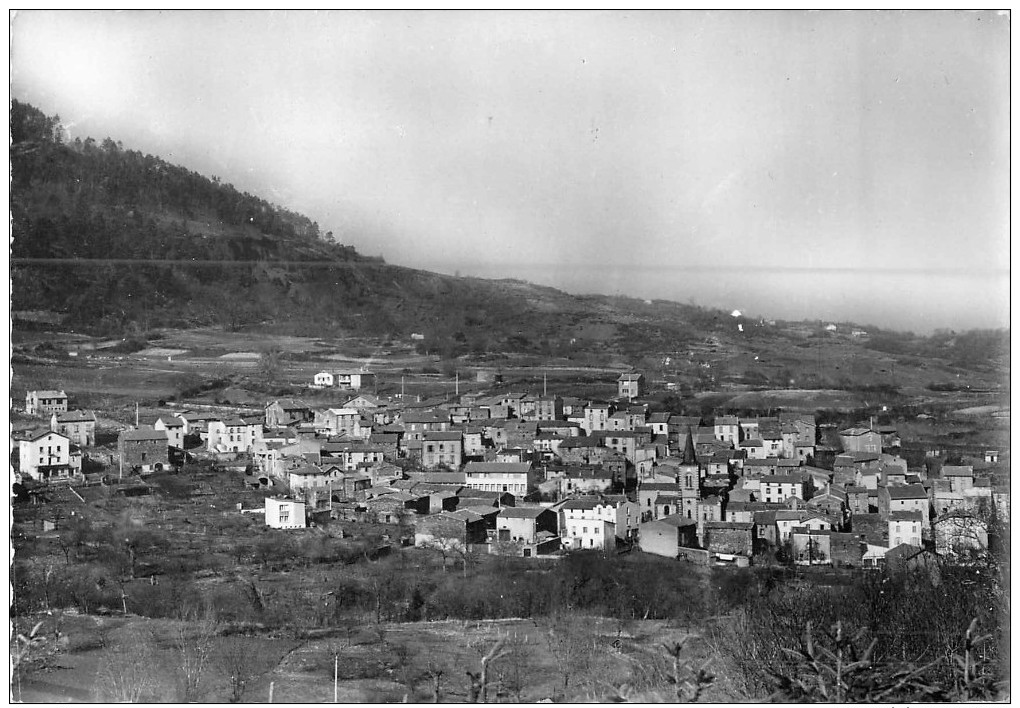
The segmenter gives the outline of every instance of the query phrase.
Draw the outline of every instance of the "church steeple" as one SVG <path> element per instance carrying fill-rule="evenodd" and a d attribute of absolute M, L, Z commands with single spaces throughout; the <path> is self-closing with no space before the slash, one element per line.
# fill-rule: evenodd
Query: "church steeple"
<path fill-rule="evenodd" d="M 695 449 L 692 432 L 690 426 L 688 428 L 685 446 L 681 460 L 681 464 L 686 465 L 698 465 Z"/>

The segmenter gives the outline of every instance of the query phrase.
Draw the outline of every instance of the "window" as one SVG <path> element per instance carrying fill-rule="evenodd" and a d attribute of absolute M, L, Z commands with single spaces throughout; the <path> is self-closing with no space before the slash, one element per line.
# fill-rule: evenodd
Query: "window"
<path fill-rule="evenodd" d="M 289 523 L 289 510 L 283 510 L 281 509 L 279 513 L 279 519 L 280 523 Z"/>

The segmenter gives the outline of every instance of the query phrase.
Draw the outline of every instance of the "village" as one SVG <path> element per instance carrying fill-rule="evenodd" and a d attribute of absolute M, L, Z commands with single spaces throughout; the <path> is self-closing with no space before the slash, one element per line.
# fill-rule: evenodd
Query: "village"
<path fill-rule="evenodd" d="M 912 467 L 900 453 L 903 443 L 895 427 L 866 420 L 825 432 L 812 414 L 686 416 L 658 410 L 647 402 L 648 384 L 639 372 L 620 374 L 612 400 L 585 400 L 554 394 L 476 392 L 434 399 L 373 396 L 376 373 L 361 371 L 320 371 L 308 385 L 309 391 L 335 395 L 335 406 L 311 406 L 296 398 L 269 400 L 261 412 L 209 406 L 175 410 L 119 431 L 114 451 L 96 447 L 97 412 L 75 409 L 72 391 L 28 391 L 24 411 L 32 425 L 20 426 L 13 442 L 16 484 L 33 491 L 55 486 L 117 486 L 123 494 L 148 494 L 146 480 L 154 475 L 182 474 L 199 465 L 243 472 L 245 489 L 262 493 L 264 507 L 246 508 L 240 500 L 232 513 L 261 516 L 269 529 L 300 529 L 360 522 L 387 525 L 393 546 L 431 549 L 456 562 L 468 554 L 553 559 L 578 551 L 649 554 L 700 566 L 746 566 L 761 563 L 844 568 L 935 567 L 942 563 L 967 564 L 985 556 L 996 542 L 996 528 L 1009 520 L 1008 457 L 995 449 L 947 464 L 933 456 Z M 229 488 L 218 495 L 229 502 Z"/>

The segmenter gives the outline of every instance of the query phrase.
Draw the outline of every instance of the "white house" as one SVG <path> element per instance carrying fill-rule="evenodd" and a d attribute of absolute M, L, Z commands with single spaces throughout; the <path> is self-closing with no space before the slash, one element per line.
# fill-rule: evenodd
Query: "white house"
<path fill-rule="evenodd" d="M 553 507 L 558 509 L 560 520 L 559 527 L 564 546 L 570 549 L 615 549 L 617 539 L 634 539 L 640 520 L 640 508 L 638 504 L 628 501 L 624 496 L 590 496 L 566 500 Z"/>
<path fill-rule="evenodd" d="M 305 506 L 304 502 L 288 499 L 268 497 L 265 500 L 265 520 L 268 527 L 281 529 L 306 528 Z"/>
<path fill-rule="evenodd" d="M 334 387 L 346 389 L 358 390 L 372 386 L 375 382 L 375 374 L 367 371 L 359 370 L 360 371 L 318 372 L 313 378 L 313 386 L 319 388 L 330 388 Z"/>
<path fill-rule="evenodd" d="M 262 436 L 262 424 L 257 422 L 249 423 L 240 418 L 234 418 L 223 421 L 215 420 L 209 422 L 208 427 L 207 449 L 212 452 L 247 452 L 251 450 L 256 440 L 260 440 Z"/>
<path fill-rule="evenodd" d="M 464 469 L 466 486 L 475 489 L 486 491 L 509 492 L 518 497 L 525 497 L 535 488 L 536 477 L 531 463 L 507 462 L 469 462 Z"/>
<path fill-rule="evenodd" d="M 337 372 L 335 376 L 335 385 L 340 388 L 345 388 L 359 390 L 363 388 L 370 387 L 375 383 L 375 374 L 364 370 L 358 371 L 345 371 Z"/>
<path fill-rule="evenodd" d="M 802 500 L 806 499 L 807 489 L 806 475 L 798 473 L 787 475 L 766 475 L 761 477 L 759 481 L 759 488 L 760 500 L 769 503 L 784 503 L 792 497 L 796 497 Z"/>
<path fill-rule="evenodd" d="M 888 542 L 890 550 L 904 543 L 920 547 L 922 546 L 922 528 L 924 521 L 924 517 L 920 511 L 894 511 L 889 514 L 888 521 Z"/>
<path fill-rule="evenodd" d="M 609 416 L 609 406 L 605 404 L 596 404 L 592 403 L 584 407 L 584 416 L 582 425 L 589 436 L 593 431 L 607 430 L 607 420 Z"/>
<path fill-rule="evenodd" d="M 358 438 L 369 435 L 371 431 L 370 426 L 363 430 L 361 424 L 361 411 L 356 408 L 330 408 L 322 411 L 316 411 L 314 421 L 315 429 L 318 434 Z"/>
<path fill-rule="evenodd" d="M 153 428 L 159 430 L 166 430 L 169 445 L 182 450 L 184 446 L 185 431 L 187 423 L 183 418 L 177 417 L 168 417 L 164 419 L 161 417 L 154 423 Z"/>
<path fill-rule="evenodd" d="M 71 452 L 71 439 L 54 431 L 45 431 L 28 439 L 18 440 L 19 460 L 19 468 L 22 474 L 38 481 L 64 480 L 80 476 L 81 455 L 73 456 Z"/>
<path fill-rule="evenodd" d="M 301 490 L 308 489 L 325 488 L 332 489 L 334 484 L 339 484 L 342 478 L 340 469 L 334 465 L 319 467 L 308 463 L 289 470 L 288 479 L 291 491 L 296 493 Z"/>
<path fill-rule="evenodd" d="M 834 530 L 836 523 L 835 519 L 827 515 L 806 510 L 776 510 L 775 515 L 775 521 L 777 534 L 780 544 L 790 540 L 793 529 L 800 527 L 813 531 Z"/>

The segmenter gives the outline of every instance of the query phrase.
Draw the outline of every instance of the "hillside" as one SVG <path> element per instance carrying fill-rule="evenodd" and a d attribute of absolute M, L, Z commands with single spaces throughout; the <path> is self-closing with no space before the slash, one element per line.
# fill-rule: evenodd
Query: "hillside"
<path fill-rule="evenodd" d="M 504 352 L 619 362 L 686 373 L 688 381 L 715 384 L 721 380 L 759 386 L 843 387 L 847 384 L 896 385 L 897 379 L 914 372 L 917 384 L 953 385 L 962 370 L 995 382 L 1008 369 L 1007 332 L 944 333 L 930 338 L 870 329 L 870 337 L 858 340 L 825 332 L 822 323 L 767 323 L 730 317 L 728 313 L 690 305 L 607 296 L 575 296 L 520 281 L 454 277 L 390 265 L 339 244 L 310 219 L 153 156 L 127 149 L 111 138 L 65 141 L 58 117 L 48 117 L 32 106 L 13 100 L 11 112 L 12 211 L 12 307 L 18 327 L 30 311 L 60 328 L 100 335 L 144 334 L 154 329 L 218 326 L 231 330 L 316 337 L 376 337 L 406 340 L 412 332 L 426 335 L 419 347 L 446 358 Z M 848 357 L 858 363 L 842 367 L 832 362 Z"/>

